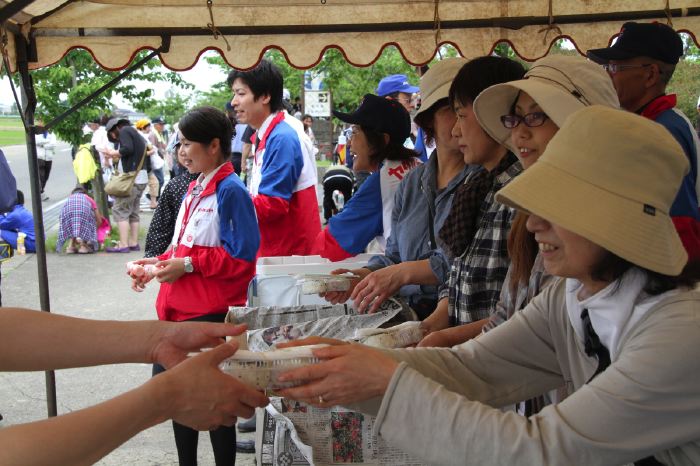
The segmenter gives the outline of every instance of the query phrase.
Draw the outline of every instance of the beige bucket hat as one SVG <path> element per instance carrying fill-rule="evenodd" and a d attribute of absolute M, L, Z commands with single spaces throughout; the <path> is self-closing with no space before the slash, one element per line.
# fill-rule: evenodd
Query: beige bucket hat
<path fill-rule="evenodd" d="M 536 61 L 522 80 L 508 82 L 491 86 L 478 95 L 474 103 L 474 111 L 479 122 L 486 132 L 495 140 L 517 153 L 511 144 L 511 130 L 504 127 L 500 119 L 502 115 L 509 114 L 519 92 L 523 91 L 529 94 L 555 124 L 561 128 L 568 116 L 585 106 L 594 105 L 602 105 L 619 108 L 619 100 L 609 75 L 598 65 L 580 56 L 551 55 Z"/>
<path fill-rule="evenodd" d="M 465 58 L 457 57 L 440 60 L 431 66 L 429 70 L 421 77 L 420 83 L 421 105 L 416 114 L 417 115 L 427 110 L 440 100 L 448 97 L 450 85 L 459 71 L 468 61 Z"/>
<path fill-rule="evenodd" d="M 687 261 L 687 254 L 669 216 L 670 209 L 682 180 L 689 168 L 688 160 L 679 144 L 663 126 L 635 114 L 602 106 L 590 106 L 571 115 L 550 142 L 545 151 L 535 164 L 497 193 L 497 201 L 534 214 L 575 233 L 638 266 L 667 275 L 675 276 L 681 272 Z"/>

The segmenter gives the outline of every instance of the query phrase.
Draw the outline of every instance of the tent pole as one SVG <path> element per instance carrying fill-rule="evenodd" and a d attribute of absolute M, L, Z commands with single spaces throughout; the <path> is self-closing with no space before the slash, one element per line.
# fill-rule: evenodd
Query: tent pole
<path fill-rule="evenodd" d="M 40 304 L 42 312 L 50 312 L 49 289 L 46 256 L 46 247 L 40 185 L 36 143 L 35 138 L 34 112 L 36 108 L 36 98 L 31 77 L 29 73 L 27 56 L 29 44 L 22 35 L 18 34 L 14 36 L 17 46 L 17 64 L 21 82 L 21 93 L 23 105 L 23 118 L 25 122 L 25 130 L 30 180 L 34 224 L 36 241 L 36 254 L 38 270 Z M 57 416 L 57 410 L 55 380 L 55 371 L 45 371 L 48 417 Z"/>

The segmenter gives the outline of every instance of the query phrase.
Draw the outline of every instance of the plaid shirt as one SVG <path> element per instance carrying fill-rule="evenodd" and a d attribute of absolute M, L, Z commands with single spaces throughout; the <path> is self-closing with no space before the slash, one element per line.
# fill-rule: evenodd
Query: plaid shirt
<path fill-rule="evenodd" d="M 482 330 L 484 333 L 494 328 L 509 319 L 517 312 L 525 308 L 530 301 L 554 281 L 554 277 L 546 272 L 541 254 L 537 254 L 527 283 L 523 282 L 519 283 L 514 293 L 510 286 L 510 277 L 513 269 L 509 267 L 501 292 L 499 301 L 496 305 L 494 310 L 487 323 Z"/>
<path fill-rule="evenodd" d="M 478 230 L 466 251 L 459 257 L 453 259 L 447 285 L 440 290 L 440 299 L 449 297 L 448 311 L 452 325 L 460 325 L 488 318 L 499 299 L 501 290 L 510 262 L 507 250 L 507 238 L 516 211 L 495 201 L 495 193 L 509 182 L 523 170 L 521 164 L 517 161 L 495 178 L 494 185 L 485 198 L 482 204 Z"/>

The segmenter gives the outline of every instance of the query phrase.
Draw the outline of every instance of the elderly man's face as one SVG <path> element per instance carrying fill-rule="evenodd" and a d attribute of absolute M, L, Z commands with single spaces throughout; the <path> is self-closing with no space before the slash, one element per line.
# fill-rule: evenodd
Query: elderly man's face
<path fill-rule="evenodd" d="M 622 60 L 610 60 L 611 64 L 622 65 L 622 69 L 618 69 L 616 73 L 609 73 L 619 98 L 621 107 L 626 110 L 631 111 L 635 111 L 646 102 L 643 101 L 647 88 L 646 84 L 650 66 L 657 66 L 649 63 L 649 60 L 644 57 L 637 57 L 632 59 Z"/>

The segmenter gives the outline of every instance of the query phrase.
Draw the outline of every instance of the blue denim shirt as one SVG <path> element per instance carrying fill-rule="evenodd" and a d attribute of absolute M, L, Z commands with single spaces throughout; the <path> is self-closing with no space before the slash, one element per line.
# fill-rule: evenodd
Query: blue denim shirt
<path fill-rule="evenodd" d="M 428 259 L 432 270 L 440 283 L 446 283 L 449 273 L 451 263 L 439 247 L 431 248 L 430 239 L 430 213 L 432 213 L 434 234 L 436 238 L 451 208 L 454 193 L 474 167 L 467 166 L 449 182 L 447 187 L 438 193 L 437 188 L 437 152 L 434 151 L 427 163 L 422 164 L 411 171 L 400 184 L 395 196 L 392 217 L 392 229 L 386 245 L 385 255 L 376 255 L 369 260 L 367 268 L 374 270 L 407 261 L 414 261 Z M 399 294 L 403 296 L 423 295 L 424 298 L 437 299 L 439 286 L 410 284 L 402 287 Z"/>

